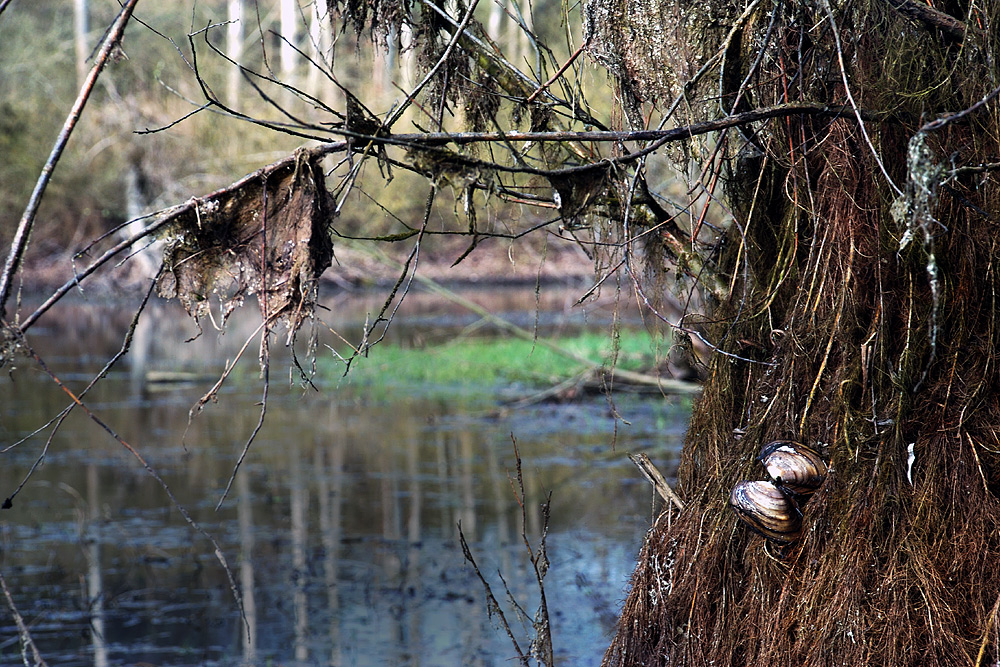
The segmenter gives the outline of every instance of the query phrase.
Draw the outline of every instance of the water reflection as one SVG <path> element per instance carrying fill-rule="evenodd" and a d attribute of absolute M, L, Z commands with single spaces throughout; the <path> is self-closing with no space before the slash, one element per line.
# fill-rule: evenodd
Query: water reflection
<path fill-rule="evenodd" d="M 615 452 L 611 448 L 615 425 L 602 398 L 580 404 L 532 406 L 497 417 L 492 396 L 466 394 L 448 398 L 377 393 L 333 381 L 319 393 L 273 383 L 265 425 L 220 512 L 214 508 L 258 415 L 259 387 L 254 375 L 232 385 L 187 428 L 188 411 L 206 385 L 161 387 L 142 394 L 127 369 L 109 376 L 89 398 L 92 406 L 147 458 L 198 522 L 219 541 L 242 593 L 244 617 L 240 616 L 210 544 L 187 525 L 160 488 L 125 450 L 76 412 L 56 435 L 43 465 L 0 519 L 0 562 L 16 601 L 49 665 L 157 664 L 488 665 L 504 663 L 514 651 L 489 620 L 479 582 L 464 562 L 456 539 L 459 522 L 494 590 L 502 590 L 498 570 L 529 614 L 538 602 L 521 539 L 520 512 L 507 476 L 514 470 L 513 434 L 524 461 L 528 537 L 535 542 L 541 529 L 540 503 L 553 492 L 548 592 L 557 656 L 563 663 L 594 664 L 600 657 L 650 515 L 651 493 L 623 454 L 641 448 L 669 470 L 686 426 L 687 413 L 666 401 L 621 397 L 616 406 L 632 423 L 619 425 Z M 68 328 L 33 331 L 32 341 L 61 377 L 78 386 L 118 347 L 127 324 L 89 306 L 62 316 Z M 209 334 L 185 347 L 192 325 L 168 310 L 151 326 L 145 353 L 150 366 L 215 372 L 252 323 L 238 323 L 222 338 Z M 0 449 L 37 428 L 66 405 L 66 397 L 27 365 L 0 383 Z M 0 494 L 9 495 L 40 452 L 47 432 L 2 455 Z M 0 639 L 0 664 L 21 661 L 16 639 L 5 622 Z M 409 334 L 438 337 L 446 328 L 418 303 L 427 328 L 408 327 Z M 342 315 L 346 329 L 366 304 Z M 464 327 L 464 315 L 447 313 Z"/>

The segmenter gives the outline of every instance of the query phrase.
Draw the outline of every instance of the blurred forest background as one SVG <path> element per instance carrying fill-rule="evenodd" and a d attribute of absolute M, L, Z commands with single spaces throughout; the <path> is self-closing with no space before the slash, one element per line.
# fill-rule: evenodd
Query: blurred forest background
<path fill-rule="evenodd" d="M 345 109 L 343 87 L 364 95 L 363 103 L 378 116 L 398 105 L 422 74 L 417 61 L 414 35 L 388 35 L 386 48 L 373 49 L 371 34 L 338 30 L 326 2 L 227 0 L 201 0 L 190 3 L 150 3 L 140 5 L 119 53 L 99 82 L 45 195 L 26 262 L 29 279 L 43 283 L 66 279 L 62 274 L 47 279 L 46 272 L 100 234 L 133 217 L 225 186 L 245 174 L 288 154 L 308 141 L 240 120 L 217 109 L 190 114 L 206 102 L 192 68 L 193 62 L 217 96 L 245 116 L 283 121 L 278 105 L 313 124 L 333 123 L 339 119 L 275 86 L 244 76 L 222 53 L 253 71 L 269 74 L 318 98 L 333 109 Z M 93 52 L 119 8 L 118 3 L 89 0 L 44 0 L 12 3 L 0 20 L 0 155 L 4 156 L 0 193 L 0 239 L 9 240 L 53 142 L 92 62 Z M 475 13 L 509 61 L 543 81 L 553 74 L 552 63 L 564 63 L 580 45 L 580 6 L 556 0 L 482 2 Z M 419 222 L 425 205 L 425 178 L 404 170 L 393 170 L 389 182 L 374 163 L 368 164 L 335 225 L 338 235 L 370 237 L 398 232 L 398 221 Z M 566 273 L 565 257 L 585 271 L 588 258 L 567 234 L 529 235 L 517 243 L 534 259 L 528 275 L 544 266 L 554 273 Z M 535 225 L 554 209 L 491 197 L 478 220 L 511 231 Z M 581 58 L 576 61 L 578 94 L 605 123 L 614 105 L 605 70 Z M 436 237 L 425 244 L 422 260 L 453 262 L 468 244 L 468 239 Z M 460 205 L 436 206 L 440 229 L 469 229 Z M 413 107 L 394 130 L 407 133 L 432 126 L 430 110 Z M 675 175 L 667 166 L 647 164 L 649 179 L 662 192 Z M 465 129 L 464 109 L 458 104 L 446 110 L 444 126 L 451 131 Z M 528 129 L 530 118 L 510 119 L 507 129 Z M 541 51 L 523 27 L 533 30 L 547 50 Z M 336 83 L 309 59 L 336 73 Z M 438 201 L 446 203 L 453 194 L 442 189 Z M 351 251 L 339 248 L 339 262 Z M 265 87 L 262 96 L 249 81 Z M 358 270 L 348 277 L 364 278 Z"/>

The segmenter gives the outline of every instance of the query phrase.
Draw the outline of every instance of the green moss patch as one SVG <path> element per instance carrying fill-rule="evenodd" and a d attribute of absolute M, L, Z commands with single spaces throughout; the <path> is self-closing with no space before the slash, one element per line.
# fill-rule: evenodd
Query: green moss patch
<path fill-rule="evenodd" d="M 409 348 L 391 344 L 379 345 L 372 349 L 368 357 L 355 359 L 345 379 L 348 383 L 381 385 L 394 384 L 414 384 L 467 387 L 506 384 L 545 386 L 569 379 L 587 370 L 588 366 L 537 342 L 515 338 L 461 338 L 445 344 L 420 348 Z M 562 349 L 602 364 L 635 371 L 647 369 L 655 365 L 660 344 L 648 332 L 640 331 L 621 331 L 615 356 L 615 338 L 605 333 L 587 333 L 550 340 Z M 343 364 L 331 360 L 321 374 L 329 376 L 343 373 Z"/>

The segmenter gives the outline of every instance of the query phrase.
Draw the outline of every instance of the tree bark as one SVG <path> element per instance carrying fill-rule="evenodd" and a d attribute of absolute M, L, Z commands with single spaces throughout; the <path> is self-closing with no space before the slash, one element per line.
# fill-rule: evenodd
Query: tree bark
<path fill-rule="evenodd" d="M 591 52 L 617 74 L 632 119 L 640 119 L 682 94 L 693 120 L 786 101 L 845 105 L 852 110 L 838 118 L 786 118 L 726 131 L 703 154 L 722 158 L 706 166 L 701 183 L 710 191 L 719 168 L 733 218 L 707 263 L 733 290 L 708 316 L 706 336 L 718 348 L 690 427 L 679 473 L 680 512 L 669 506 L 646 537 L 617 632 L 604 664 L 737 665 L 993 665 L 1000 660 L 997 613 L 1000 606 L 1000 421 L 997 311 L 1000 207 L 997 173 L 979 165 L 995 161 L 999 135 L 996 2 L 972 12 L 982 30 L 943 40 L 933 26 L 876 1 L 834 7 L 762 3 L 745 6 L 665 0 L 627 3 L 610 0 L 589 5 Z M 831 467 L 823 486 L 802 508 L 802 536 L 786 547 L 754 535 L 728 507 L 730 489 L 740 481 L 768 479 L 756 457 L 766 442 L 799 440 L 823 449 Z M 703 237 L 692 223 L 688 243 L 697 250 Z M 883 121 L 861 121 L 869 113 L 889 112 Z"/>

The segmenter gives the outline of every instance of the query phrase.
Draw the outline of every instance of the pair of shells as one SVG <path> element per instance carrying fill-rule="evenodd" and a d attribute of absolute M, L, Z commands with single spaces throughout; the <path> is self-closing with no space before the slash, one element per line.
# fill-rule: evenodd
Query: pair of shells
<path fill-rule="evenodd" d="M 799 502 L 805 499 L 823 483 L 829 468 L 818 451 L 801 443 L 783 440 L 771 442 L 764 447 L 758 460 L 762 462 L 770 477 L 770 481 L 741 481 L 731 490 L 730 505 L 741 519 L 754 531 L 778 543 L 789 544 L 795 541 L 801 532 L 802 518 Z"/>

